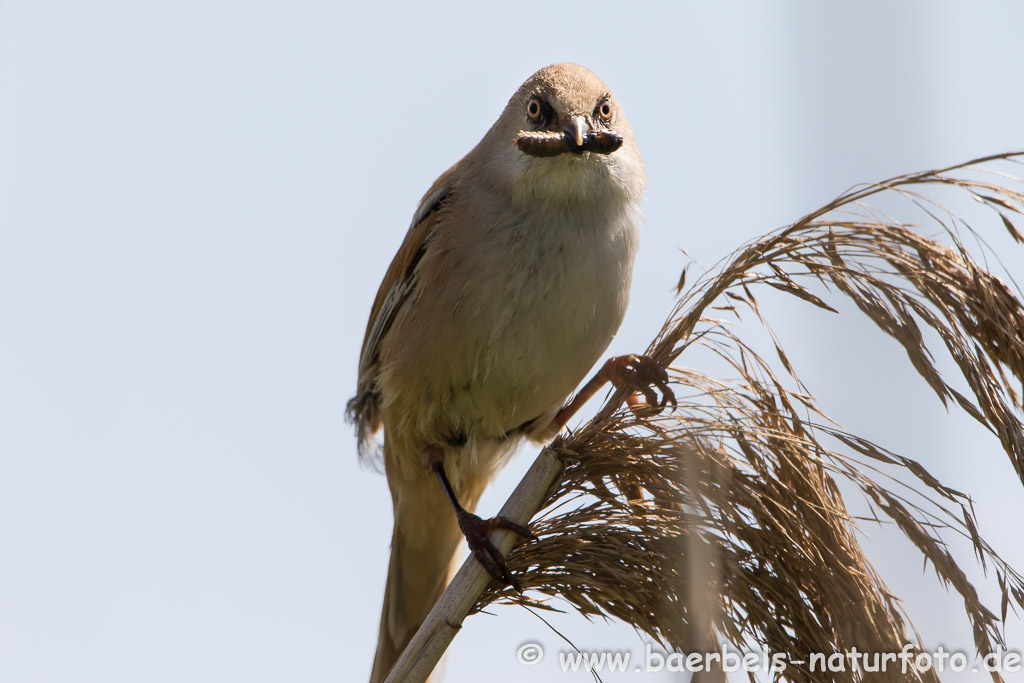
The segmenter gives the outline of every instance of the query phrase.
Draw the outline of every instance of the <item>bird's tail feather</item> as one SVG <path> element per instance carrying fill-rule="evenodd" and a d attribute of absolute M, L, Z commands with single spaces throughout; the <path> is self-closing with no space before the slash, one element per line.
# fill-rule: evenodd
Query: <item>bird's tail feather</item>
<path fill-rule="evenodd" d="M 392 539 L 391 552 L 376 654 L 370 683 L 382 682 L 445 588 L 454 568 L 454 557 L 463 537 L 458 527 L 456 519 L 436 480 L 430 478 L 411 486 L 402 486 L 395 500 L 395 522 Z"/>

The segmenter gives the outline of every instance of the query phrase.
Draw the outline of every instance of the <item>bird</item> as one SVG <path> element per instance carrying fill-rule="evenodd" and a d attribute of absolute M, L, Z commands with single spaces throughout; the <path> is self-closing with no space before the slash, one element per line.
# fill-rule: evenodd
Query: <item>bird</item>
<path fill-rule="evenodd" d="M 497 120 L 473 149 L 435 181 L 422 199 L 373 301 L 360 355 L 356 393 L 346 406 L 349 419 L 355 424 L 361 457 L 372 459 L 376 433 L 383 428 L 382 459 L 392 498 L 394 520 L 390 558 L 371 683 L 382 681 L 447 584 L 463 537 L 475 557 L 498 579 L 519 588 L 487 533 L 503 527 L 532 538 L 529 528 L 500 517 L 483 520 L 473 512 L 485 487 L 523 439 L 544 444 L 558 433 L 575 411 L 606 382 L 644 394 L 648 404 L 663 405 L 671 396 L 666 371 L 642 355 L 612 357 L 570 401 L 569 397 L 600 359 L 620 326 L 627 309 L 647 175 L 631 127 L 612 92 L 592 71 L 578 64 L 560 63 L 541 68 L 518 88 Z"/>

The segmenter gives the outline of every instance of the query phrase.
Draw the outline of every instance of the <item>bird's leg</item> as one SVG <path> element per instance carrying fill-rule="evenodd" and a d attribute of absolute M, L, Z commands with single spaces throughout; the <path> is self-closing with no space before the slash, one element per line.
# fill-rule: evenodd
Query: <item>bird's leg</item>
<path fill-rule="evenodd" d="M 444 469 L 441 453 L 432 454 L 431 466 L 437 477 L 444 492 L 455 512 L 459 527 L 466 539 L 471 552 L 492 576 L 507 583 L 521 593 L 521 588 L 508 569 L 505 558 L 488 537 L 490 531 L 496 529 L 508 529 L 524 537 L 534 539 L 538 538 L 526 526 L 500 516 L 485 520 L 467 510 L 460 504 Z"/>
<path fill-rule="evenodd" d="M 677 404 L 673 391 L 668 385 L 668 375 L 666 369 L 647 356 L 631 354 L 609 358 L 602 367 L 556 415 L 544 433 L 552 435 L 557 434 L 580 408 L 605 384 L 609 382 L 618 389 L 628 389 L 632 392 L 627 401 L 632 408 L 639 404 L 638 392 L 643 395 L 648 407 L 656 413 L 664 409 L 670 403 L 674 408 Z M 659 402 L 654 386 L 662 392 L 662 398 Z"/>

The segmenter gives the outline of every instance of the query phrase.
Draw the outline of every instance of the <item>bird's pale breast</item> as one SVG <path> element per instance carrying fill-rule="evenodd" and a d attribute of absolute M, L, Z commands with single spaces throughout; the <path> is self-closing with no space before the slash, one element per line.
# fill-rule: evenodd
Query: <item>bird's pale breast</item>
<path fill-rule="evenodd" d="M 381 392 L 389 435 L 408 444 L 446 442 L 455 446 L 467 440 L 499 440 L 531 420 L 556 411 L 603 353 L 620 325 L 627 306 L 639 215 L 636 207 L 612 192 L 518 211 L 487 198 L 464 197 L 457 213 L 466 222 L 439 232 L 419 266 L 419 287 L 396 321 L 390 338 L 406 340 L 398 349 L 382 348 Z M 445 325 L 425 325 L 434 315 L 445 321 Z"/>

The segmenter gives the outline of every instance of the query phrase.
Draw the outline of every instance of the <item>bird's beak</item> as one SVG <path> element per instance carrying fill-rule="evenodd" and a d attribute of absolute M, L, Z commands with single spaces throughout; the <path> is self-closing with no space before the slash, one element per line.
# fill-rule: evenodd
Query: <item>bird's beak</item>
<path fill-rule="evenodd" d="M 565 130 L 577 148 L 582 147 L 585 140 L 589 132 L 589 128 L 583 116 L 574 116 L 566 126 Z"/>

